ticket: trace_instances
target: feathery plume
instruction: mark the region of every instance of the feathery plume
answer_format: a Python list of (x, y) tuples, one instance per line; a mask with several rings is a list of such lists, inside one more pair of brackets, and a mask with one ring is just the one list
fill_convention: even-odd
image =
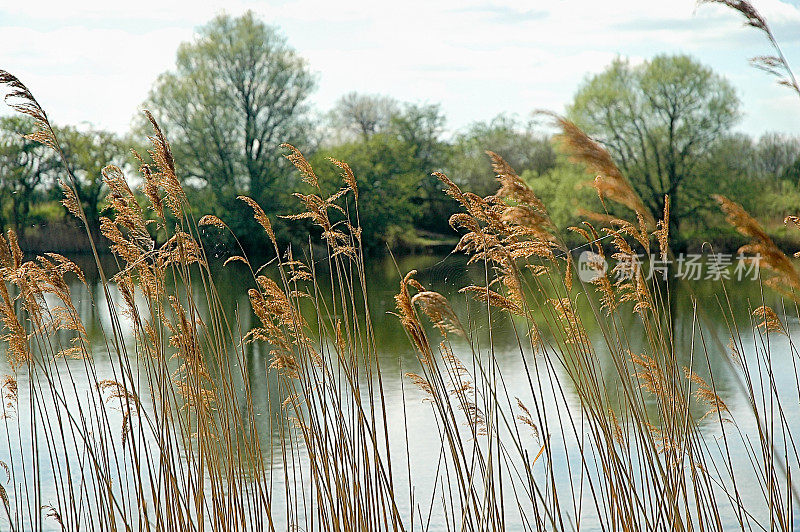
[(261, 206), (253, 199), (247, 196), (239, 196), (236, 198), (248, 204), (254, 212), (254, 218), (264, 229), (273, 243), (273, 244), (277, 245), (277, 243), (271, 223)]
[(411, 304), (417, 304), (431, 320), (436, 328), (444, 335), (451, 331), (466, 338), (466, 334), (458, 318), (446, 298), (439, 293), (431, 291), (422, 291), (414, 295), (411, 300)]
[(356, 179), (353, 172), (348, 164), (331, 157), (327, 159), (342, 170), (341, 176), (346, 185), (353, 191), (354, 196), (357, 201), (358, 199), (358, 188)]
[(777, 246), (771, 238), (756, 220), (746, 212), (742, 206), (721, 195), (712, 195), (719, 204), (726, 217), (726, 221), (736, 229), (741, 234), (750, 238), (750, 243), (740, 247), (738, 253), (742, 255), (748, 255), (752, 257), (744, 260), (756, 261), (759, 268), (767, 268), (777, 275), (766, 281), (768, 285), (785, 294), (796, 299), (800, 293), (800, 278), (791, 261)]
[(315, 188), (319, 188), (318, 180), (311, 165), (297, 148), (290, 144), (285, 143), (280, 145), (283, 148), (289, 149), (290, 153), (284, 156), (300, 171), (303, 181)]
[(761, 328), (766, 332), (777, 332), (788, 336), (786, 329), (773, 309), (767, 306), (763, 305), (755, 309), (752, 313), (753, 317), (760, 320), (756, 325), (757, 328)]
[(770, 33), (766, 20), (754, 7), (751, 3), (745, 0), (699, 0), (698, 4), (720, 4), (728, 7), (740, 13), (745, 17), (747, 25), (768, 33)]
[(655, 227), (655, 220), (629, 182), (623, 175), (605, 148), (599, 143), (588, 136), (577, 125), (563, 117), (554, 113), (542, 112), (554, 118), (556, 124), (561, 130), (561, 134), (557, 137), (573, 161), (583, 164), (587, 167), (587, 171), (597, 176), (591, 184), (597, 192), (601, 200), (606, 197), (631, 209), (644, 219), (648, 227)]

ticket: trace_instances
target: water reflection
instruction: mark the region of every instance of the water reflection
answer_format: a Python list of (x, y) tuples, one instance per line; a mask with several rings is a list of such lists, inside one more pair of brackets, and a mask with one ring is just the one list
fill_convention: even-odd
[[(382, 373), (392, 444), (400, 454), (405, 452), (406, 431), (412, 435), (407, 445), (418, 499), (423, 500), (432, 489), (441, 443), (430, 405), (423, 402), (424, 395), (402, 376), (419, 368), (418, 358), (397, 318), (391, 314), (402, 273), (416, 268), (419, 282), (447, 296), (457, 314), (475, 336), (472, 340), (498, 361), (508, 397), (529, 399), (531, 370), (558, 379), (567, 396), (568, 407), (578, 410), (580, 399), (558, 364), (542, 368), (543, 361), (528, 350), (520, 347), (520, 338), (528, 331), (505, 313), (493, 312), (489, 318), (482, 306), (472, 303), (459, 289), (470, 284), (485, 285), (485, 274), (481, 268), (467, 267), (465, 258), (454, 256), (410, 256), (371, 261), (367, 271), (367, 294)], [(745, 430), (755, 429), (735, 371), (731, 368), (726, 350), (729, 337), (740, 333), (746, 346), (756, 341), (750, 328), (752, 308), (765, 303), (777, 308), (782, 304), (777, 296), (764, 292), (757, 281), (728, 282), (727, 291), (736, 294), (736, 304), (728, 305), (721, 283), (709, 281), (674, 284), (663, 297), (668, 300), (673, 317), (667, 325), (673, 334), (677, 363), (692, 368), (705, 379), (713, 373), (715, 388)], [(283, 397), (274, 373), (267, 370), (270, 357), (262, 342), (245, 343), (241, 361), (232, 349), (231, 364), (242, 418), (249, 424), (249, 400), (253, 401), (255, 427), (264, 449), (280, 449), (278, 442), (286, 430), (286, 420), (281, 405)], [(89, 281), (86, 286), (76, 280), (71, 285), (73, 299), (94, 351), (95, 371), (104, 379), (103, 372), (113, 372), (113, 366), (104, 362), (108, 356), (107, 335), (114, 325), (97, 272), (89, 260), (82, 265)], [(214, 266), (214, 279), (225, 315), (245, 332), (257, 324), (246, 290), (255, 285), (250, 271), (237, 262), (226, 267)], [(603, 325), (591, 310), (598, 300), (581, 295), (577, 303), (587, 335), (593, 345), (607, 388), (612, 396), (619, 387), (619, 373), (612, 360), (604, 336)], [(620, 311), (615, 325), (626, 340), (625, 348), (637, 353), (648, 344), (640, 318), (629, 309)], [(794, 371), (774, 376), (780, 394), (797, 394)], [(776, 364), (788, 363), (791, 356), (782, 338), (772, 346)], [(543, 297), (531, 301), (538, 322), (545, 324), (552, 309), (539, 305)], [(203, 288), (197, 285), (194, 296), (201, 314), (208, 312)], [(130, 325), (123, 322), (119, 325), (125, 341), (131, 343), (129, 353), (135, 353)], [(798, 427), (797, 408), (787, 413), (791, 427)], [(575, 455), (574, 443), (567, 434), (560, 436)], [(546, 341), (555, 341), (547, 327), (541, 326)], [(92, 392), (76, 381), (78, 395)], [(83, 367), (83, 361), (65, 361), (65, 366)], [(116, 266), (109, 257), (105, 269), (113, 272)], [(747, 457), (743, 454), (732, 459), (746, 465)], [(320, 296), (329, 300), (331, 296), (322, 285)], [(713, 436), (718, 429), (710, 422), (707, 429)], [(407, 482), (401, 469), (397, 483)], [(271, 462), (277, 468), (283, 463), (278, 459)], [(244, 392), (246, 386), (252, 391), (250, 399)], [(58, 341), (68, 344), (67, 333)], [(11, 372), (3, 361), (2, 373)], [(558, 402), (554, 395), (548, 399), (555, 406)], [(112, 292), (112, 300), (119, 300), (119, 294)], [(153, 408), (144, 397), (145, 408)], [(565, 477), (570, 470), (562, 464)], [(541, 287), (547, 296), (550, 288)], [(318, 325), (311, 321), (312, 331)]]

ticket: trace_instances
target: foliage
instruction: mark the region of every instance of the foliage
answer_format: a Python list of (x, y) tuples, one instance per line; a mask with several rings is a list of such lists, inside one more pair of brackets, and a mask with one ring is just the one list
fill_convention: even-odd
[(351, 92), (344, 95), (337, 100), (328, 114), (328, 120), (335, 133), (344, 137), (339, 140), (354, 140), (358, 138), (366, 140), (372, 135), (378, 133), (388, 133), (393, 117), (399, 112), (399, 103), (392, 98), (380, 95), (360, 94), (356, 92)]
[(51, 153), (37, 142), (25, 137), (36, 129), (33, 118), (23, 116), (0, 117), (0, 228), (12, 227), (20, 235), (24, 237), (24, 230), (30, 223), (30, 213), (33, 206), (39, 199), (40, 189), (47, 184), (48, 175), (54, 168), (56, 163)]
[(424, 175), (416, 163), (413, 146), (390, 134), (373, 134), (365, 140), (351, 142), (321, 150), (310, 159), (317, 173), (320, 185), (327, 195), (338, 190), (341, 182), (340, 169), (329, 162), (328, 157), (341, 161), (347, 161), (355, 174), (361, 176), (358, 189), (359, 197), (358, 219), (365, 236), (365, 248), (371, 252), (384, 252), (387, 245), (391, 248), (403, 243), (410, 244), (414, 241), (413, 223), (420, 212), (414, 205), (413, 199)]
[(568, 162), (564, 156), (559, 156), (556, 160), (553, 167), (540, 174), (533, 170), (527, 170), (521, 173), (522, 178), (548, 208), (548, 212), (555, 226), (563, 229), (578, 225), (585, 217), (584, 212), (592, 206), (600, 207), (595, 191), (585, 185), (586, 175), (583, 169), (576, 165)]
[(441, 185), (433, 173), (443, 170), (449, 153), (449, 146), (441, 139), (446, 120), (439, 105), (431, 104), (413, 104), (407, 103), (402, 106), (401, 111), (393, 116), (390, 125), (390, 134), (394, 135), (399, 141), (410, 147), (412, 160), (420, 175), (412, 201), (418, 211), (414, 221), (415, 227), (438, 234), (449, 233), (448, 221), (455, 208), (455, 204), (441, 194)]
[(193, 42), (183, 43), (178, 50), (175, 70), (160, 75), (145, 104), (159, 119), (170, 136), (177, 159), (181, 162), (180, 175), (189, 183), (197, 181), (208, 187), (224, 210), (236, 209), (236, 202), (229, 200), (244, 192), (263, 202), (270, 212), (280, 211), (274, 200), (282, 198), (290, 179), (287, 165), (278, 155), (277, 146), (284, 141), (302, 145), (307, 126), (306, 101), (316, 82), (305, 61), (290, 47), (278, 30), (259, 21), (251, 11), (236, 19), (222, 14), (200, 29), (198, 36)]
[(661, 55), (634, 67), (627, 60), (617, 59), (604, 71), (586, 80), (576, 94), (568, 112), (569, 118), (590, 135), (598, 138), (609, 151), (622, 171), (631, 181), (644, 202), (652, 217), (657, 218), (664, 208), (664, 196), (669, 195), (672, 204), (671, 233), (677, 245), (681, 246), (680, 224), (708, 207), (708, 194), (714, 191), (715, 182), (700, 173), (700, 167), (706, 160), (714, 143), (728, 132), (739, 116), (739, 99), (730, 83), (707, 67), (684, 55), (673, 56)]
[[(393, 206), (381, 207), (380, 211), (393, 212), (392, 222), (383, 222), (379, 225), (365, 224), (368, 236), (374, 234), (379, 241), (411, 244), (416, 240), (413, 228), (440, 235), (450, 233), (448, 221), (456, 206), (440, 194), (440, 183), (433, 173), (442, 170), (446, 160), (449, 147), (442, 139), (445, 120), (439, 105), (403, 103), (379, 96), (350, 93), (338, 101), (330, 117), (335, 130), (351, 133), (345, 142), (324, 144), (319, 153), (325, 155), (329, 153), (360, 153), (354, 156), (362, 175), (375, 176), (381, 188), (387, 182), (403, 183), (401, 195), (388, 200)], [(386, 234), (369, 232), (371, 228), (393, 228)], [(362, 211), (377, 208), (370, 202), (362, 205)], [(369, 150), (382, 150), (387, 153), (368, 154)], [(397, 200), (404, 202), (402, 207)]]
[(754, 147), (755, 153), (753, 158), (746, 155), (740, 158), (746, 161), (753, 161), (755, 166), (754, 171), (755, 176), (762, 179), (768, 179), (775, 176), (784, 176), (800, 157), (800, 138), (773, 132), (763, 134), (758, 140)]
[(555, 166), (556, 156), (548, 138), (536, 132), (535, 124), (531, 122), (524, 124), (511, 116), (499, 115), (489, 122), (476, 122), (456, 136), (447, 169), (456, 182), (467, 189), (481, 195), (487, 195), (494, 189), (495, 183), (491, 176), (491, 163), (485, 152), (489, 150), (499, 154), (520, 173), (529, 172), (535, 175), (542, 175)]
[[(307, 65), (279, 32), (250, 13), (238, 18), (221, 15), (199, 30), (197, 38), (180, 46), (174, 69), (160, 76), (146, 102), (168, 134), (179, 165), (177, 172), (195, 216), (211, 213), (226, 219), (246, 250), (268, 250), (237, 196), (245, 193), (259, 200), (268, 214), (285, 214), (296, 204), (289, 193), (298, 185), (277, 145), (288, 140), (317, 162), (330, 154), (351, 155), (364, 176), (376, 176), (374, 202), (362, 206), (369, 252), (383, 252), (386, 242), (404, 245), (439, 244), (454, 236), (448, 222), (457, 204), (441, 193), (441, 185), (433, 173), (445, 170), (462, 189), (484, 196), (493, 193), (496, 183), (486, 149), (502, 155), (549, 202), (554, 222), (562, 229), (579, 221), (587, 209), (621, 215), (620, 208), (595, 202), (588, 188), (577, 188), (579, 171), (556, 156), (553, 139), (533, 121), (504, 115), (470, 125), (447, 138), (445, 117), (437, 104), (401, 102), (387, 96), (352, 92), (342, 96), (326, 114), (310, 115), (307, 99), (315, 83)], [(727, 81), (686, 56), (659, 56), (636, 67), (621, 59), (584, 83), (570, 109), (569, 115), (609, 149), (624, 178), (630, 179), (646, 207), (646, 219), (659, 218), (665, 194), (671, 196), (673, 246), (699, 246), (721, 230), (722, 218), (707, 202), (708, 192), (725, 194), (766, 220), (769, 231), (778, 228), (800, 192), (800, 140), (773, 132), (756, 139), (728, 130), (737, 117), (738, 100)], [(35, 204), (60, 198), (59, 179), (65, 176), (47, 160), (12, 161), (20, 153), (38, 154), (41, 150), (28, 143), (24, 149), (9, 148), (8, 172), (0, 176), (0, 225), (15, 227), (24, 240)], [(105, 192), (99, 170), (109, 161), (123, 167), (127, 161), (116, 136), (93, 128), (60, 128), (63, 151), (76, 178), (76, 191), (95, 236)], [(279, 241), (305, 245), (307, 227), (275, 219), (273, 228)], [(0, 123), (0, 135), (9, 146), (23, 146), (18, 130), (30, 130), (8, 120)], [(230, 233), (213, 241), (217, 251), (239, 247)], [(138, 137), (143, 139), (150, 122), (143, 118), (138, 121)], [(146, 158), (146, 146), (136, 150)]]
[[(774, 134), (765, 134), (756, 141), (744, 134), (736, 133), (722, 136), (710, 148), (707, 156), (698, 167), (698, 175), (708, 183), (707, 188), (713, 188), (713, 192), (733, 199), (760, 219), (765, 220), (771, 230), (782, 226), (784, 218), (795, 211), (800, 197), (797, 181), (787, 178), (800, 145), (797, 138)], [(693, 219), (684, 221), (684, 231), (694, 234), (693, 240), (697, 242), (714, 236), (708, 228), (717, 228), (717, 232), (725, 232), (725, 224), (718, 211), (705, 209)]]
[[(131, 158), (124, 141), (113, 133), (91, 128), (84, 130), (71, 126), (56, 129), (61, 141), (61, 147), (66, 159), (66, 163), (75, 179), (77, 195), (82, 204), (89, 228), (95, 241), (99, 241), (100, 231), (100, 217), (104, 207), (104, 201), (107, 191), (103, 178), (103, 169), (108, 165), (125, 167)], [(61, 179), (68, 180), (63, 175)]]

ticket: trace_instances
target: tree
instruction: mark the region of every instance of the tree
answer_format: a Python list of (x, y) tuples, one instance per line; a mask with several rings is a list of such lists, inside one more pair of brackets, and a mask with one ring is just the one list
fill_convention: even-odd
[(674, 245), (681, 246), (680, 223), (709, 205), (708, 195), (714, 184), (699, 171), (716, 141), (728, 132), (739, 117), (739, 100), (733, 87), (722, 77), (685, 55), (671, 56), (661, 55), (634, 67), (626, 60), (618, 59), (602, 72), (586, 80), (579, 89), (568, 111), (569, 118), (605, 145), (620, 168), (629, 179), (654, 218), (660, 218), (664, 207), (664, 196), (669, 194), (671, 205), (670, 231)]
[(800, 138), (774, 132), (762, 134), (755, 146), (756, 154), (755, 160), (757, 176), (771, 179), (782, 176), (800, 156)]
[[(597, 202), (597, 196), (590, 187), (582, 186), (587, 179), (583, 169), (570, 162), (564, 155), (558, 157), (553, 167), (541, 173), (531, 169), (524, 170), (520, 176), (531, 188), (545, 205), (549, 216), (556, 227), (562, 230), (572, 226), (578, 226), (586, 219), (582, 211), (589, 210), (588, 206)], [(577, 234), (567, 231), (561, 231), (561, 237), (565, 239), (573, 238), (576, 246), (586, 242), (575, 238)]]
[(399, 141), (409, 147), (416, 168), (420, 176), (416, 186), (416, 192), (413, 201), (419, 208), (415, 226), (421, 229), (438, 233), (449, 232), (449, 216), (458, 209), (453, 200), (442, 193), (442, 186), (438, 178), (432, 175), (433, 172), (442, 171), (447, 160), (448, 146), (441, 138), (445, 124), (445, 118), (438, 104), (420, 104), (406, 103), (399, 112), (392, 117), (390, 125), (390, 133)]
[(36, 201), (36, 194), (57, 164), (50, 149), (23, 136), (36, 130), (36, 125), (30, 117), (13, 116), (0, 118), (0, 227), (4, 228), (10, 225), (20, 237), (24, 239), (24, 228), (29, 224), (31, 208)]
[(274, 209), (276, 200), (286, 188), (283, 182), (293, 173), (278, 154), (277, 145), (287, 142), (302, 146), (305, 127), (306, 99), (316, 83), (304, 60), (298, 56), (278, 31), (256, 19), (251, 11), (240, 17), (218, 16), (200, 30), (196, 40), (182, 44), (178, 50), (175, 70), (160, 75), (146, 103), (160, 121), (170, 140), (183, 175), (206, 184), (220, 202), (228, 202), (227, 209), (234, 208), (236, 194), (249, 193), (269, 211)]
[(413, 156), (413, 147), (394, 136), (385, 134), (375, 134), (366, 140), (358, 142), (351, 142), (321, 150), (309, 159), (325, 193), (333, 193), (341, 187), (340, 170), (327, 160), (328, 156), (348, 163), (355, 174), (359, 191), (358, 212), (363, 234), (363, 243), (368, 252), (384, 251), (386, 243), (391, 247), (401, 244), (410, 244), (413, 239), (413, 224), (419, 213), (419, 209), (412, 200), (422, 176)]
[(122, 142), (114, 133), (96, 129), (80, 130), (72, 125), (57, 129), (57, 134), (70, 171), (75, 178), (75, 187), (78, 197), (82, 204), (88, 228), (91, 232), (93, 239), (97, 242), (100, 235), (100, 217), (102, 210), (102, 204), (106, 191), (101, 170), (106, 166), (112, 164), (123, 168), (127, 161), (126, 150)]
[(328, 118), (335, 131), (351, 137), (359, 137), (364, 140), (377, 133), (386, 133), (390, 126), (393, 118), (399, 111), (399, 105), (393, 98), (379, 95), (366, 95), (350, 92), (339, 98), (330, 112)]
[(542, 175), (556, 166), (556, 155), (548, 138), (536, 132), (532, 123), (523, 124), (515, 118), (504, 115), (499, 115), (489, 122), (476, 122), (456, 137), (448, 166), (448, 172), (454, 180), (472, 192), (484, 196), (496, 192), (497, 185), (486, 150), (492, 151), (503, 157), (520, 175), (527, 170), (532, 175)]
[[(455, 212), (456, 204), (442, 192), (440, 182), (432, 173), (443, 169), (447, 156), (448, 145), (441, 139), (446, 121), (439, 105), (422, 103), (401, 103), (391, 98), (378, 95), (363, 95), (353, 92), (340, 98), (329, 115), (329, 120), (335, 131), (346, 133), (344, 142), (340, 142), (338, 146), (363, 144), (360, 149), (379, 146), (380, 142), (370, 142), (377, 137), (384, 137), (383, 142), (391, 144), (393, 149), (402, 146), (409, 159), (402, 162), (389, 158), (383, 162), (393, 161), (393, 167), (383, 169), (397, 175), (414, 176), (412, 193), (407, 198), (409, 208), (415, 213), (413, 224), (417, 229), (438, 233), (449, 231), (448, 221), (451, 213)], [(331, 149), (339, 148), (334, 144)]]

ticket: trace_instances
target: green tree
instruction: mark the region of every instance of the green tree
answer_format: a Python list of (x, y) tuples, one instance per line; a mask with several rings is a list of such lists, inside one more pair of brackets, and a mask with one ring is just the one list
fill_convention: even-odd
[(574, 239), (576, 244), (584, 244), (575, 234), (565, 229), (571, 226), (579, 226), (586, 218), (582, 210), (589, 210), (589, 206), (599, 203), (595, 191), (590, 187), (584, 186), (586, 175), (583, 169), (568, 161), (566, 156), (561, 155), (557, 157), (553, 167), (542, 173), (529, 169), (524, 170), (520, 176), (532, 189), (546, 206), (548, 213), (554, 224), (561, 231), (560, 236), (565, 239)]
[(96, 243), (100, 235), (100, 219), (106, 190), (101, 170), (106, 166), (112, 164), (123, 168), (128, 161), (125, 144), (118, 136), (111, 132), (95, 129), (81, 130), (72, 126), (57, 129), (57, 134), (70, 171), (75, 178), (75, 188), (84, 210), (88, 227)]
[(237, 209), (236, 194), (249, 193), (269, 211), (275, 212), (279, 199), (285, 197), (286, 181), (293, 173), (276, 149), (280, 143), (287, 142), (302, 146), (306, 127), (306, 100), (316, 83), (305, 62), (290, 46), (277, 29), (265, 24), (249, 12), (237, 19), (222, 14), (200, 29), (197, 38), (180, 46), (177, 53), (176, 68), (159, 77), (146, 103), (160, 122), (172, 144), (182, 174), (190, 183), (197, 180), (204, 183), (226, 210)]
[(395, 138), (410, 148), (412, 157), (420, 177), (417, 183), (413, 201), (419, 207), (415, 227), (436, 233), (449, 232), (449, 219), (451, 214), (458, 208), (454, 201), (443, 193), (440, 180), (431, 173), (443, 170), (447, 160), (449, 147), (442, 139), (445, 123), (445, 118), (438, 104), (419, 104), (407, 103), (392, 118), (389, 131)]
[[(387, 244), (391, 247), (413, 244), (415, 239), (413, 225), (419, 213), (419, 209), (412, 200), (423, 176), (415, 162), (412, 146), (389, 134), (375, 134), (364, 141), (347, 143), (318, 151), (310, 160), (323, 190), (330, 194), (342, 186), (339, 170), (328, 161), (327, 156), (349, 163), (356, 177), (359, 191), (358, 212), (363, 233), (363, 243), (368, 252), (384, 251)], [(351, 214), (355, 221), (355, 210), (351, 208)]]
[(791, 164), (785, 168), (781, 175), (781, 178), (787, 181), (791, 182), (797, 186), (800, 186), (800, 157)]
[(39, 143), (28, 139), (23, 136), (37, 130), (32, 118), (20, 116), (0, 117), (0, 226), (4, 229), (10, 226), (16, 231), (20, 238), (24, 238), (24, 229), (29, 225), (31, 208), (37, 201), (38, 195), (56, 166), (56, 162), (50, 150)]
[(601, 73), (587, 79), (578, 90), (568, 111), (569, 118), (605, 145), (620, 168), (627, 176), (654, 217), (659, 218), (663, 210), (665, 195), (669, 195), (671, 203), (671, 234), (674, 245), (681, 246), (680, 224), (709, 205), (708, 193), (714, 190), (715, 183), (700, 171), (716, 141), (728, 132), (739, 117), (739, 100), (733, 87), (722, 77), (685, 55), (671, 56), (661, 55), (639, 65), (631, 65), (627, 60), (617, 59)]
[(433, 104), (401, 103), (391, 98), (378, 95), (364, 95), (352, 92), (339, 99), (328, 116), (330, 125), (339, 140), (346, 139), (338, 144), (354, 144), (377, 145), (370, 142), (374, 136), (383, 135), (385, 141), (397, 146), (402, 145), (410, 160), (395, 164), (394, 171), (396, 175), (415, 175), (413, 193), (408, 197), (409, 207), (415, 214), (413, 224), (415, 228), (439, 234), (449, 231), (448, 223), (450, 214), (455, 211), (456, 204), (442, 192), (440, 182), (432, 173), (443, 169), (447, 159), (448, 145), (442, 139), (445, 123), (445, 118), (439, 105)]
[(458, 183), (470, 191), (483, 196), (494, 193), (497, 187), (490, 161), (485, 152), (489, 150), (498, 154), (506, 160), (519, 175), (528, 170), (530, 176), (542, 175), (556, 166), (556, 155), (548, 138), (536, 132), (532, 123), (523, 124), (515, 118), (504, 115), (500, 115), (488, 122), (477, 122), (468, 127), (465, 131), (456, 136), (448, 165), (448, 174)]

